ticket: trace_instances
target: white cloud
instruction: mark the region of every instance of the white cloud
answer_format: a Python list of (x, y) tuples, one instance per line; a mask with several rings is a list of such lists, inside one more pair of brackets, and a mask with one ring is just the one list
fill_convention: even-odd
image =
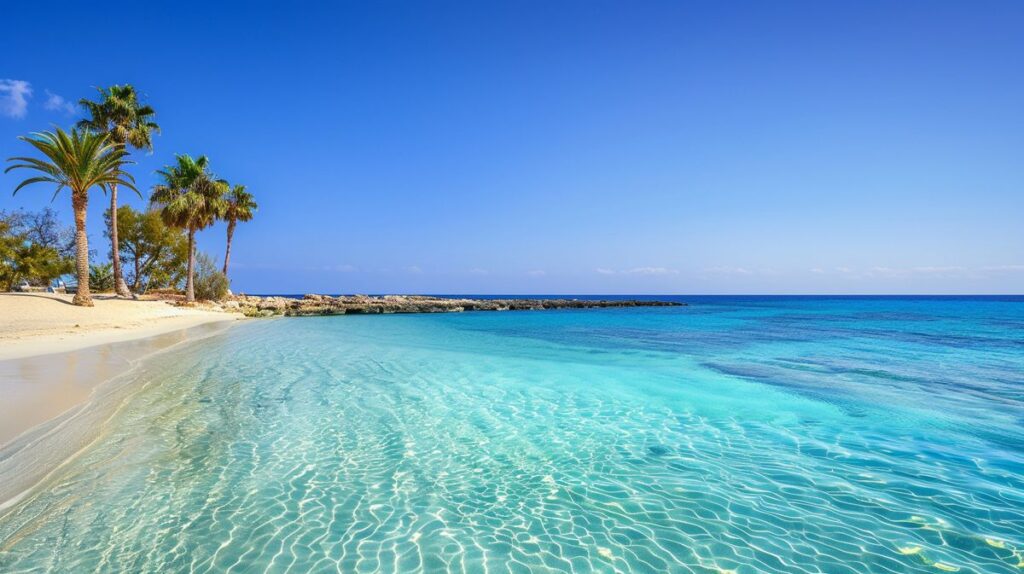
[(605, 275), (622, 274), (651, 275), (672, 275), (679, 274), (678, 270), (662, 267), (638, 267), (620, 271), (607, 268), (596, 268), (594, 272)]
[(864, 277), (871, 278), (878, 277), (878, 276), (891, 278), (906, 277), (910, 276), (913, 271), (909, 268), (894, 268), (886, 266), (875, 266), (866, 270), (863, 274)]
[(543, 276), (547, 273), (543, 270), (529, 270), (531, 271), (527, 271), (527, 275), (535, 277)]
[(1019, 272), (1024, 271), (1024, 265), (997, 265), (993, 266), (987, 266), (980, 268), (984, 271), (1003, 272)]
[(417, 265), (413, 265), (411, 266), (407, 266), (405, 269), (406, 272), (412, 274), (422, 274), (423, 272), (422, 268)]
[(22, 80), (0, 79), (0, 115), (5, 115), (12, 118), (21, 118), (26, 115), (28, 100), (32, 96), (32, 91), (30, 83)]
[(625, 272), (630, 274), (653, 275), (661, 275), (678, 274), (677, 270), (665, 268), (666, 267), (636, 267)]
[(488, 271), (484, 269), (480, 268), (474, 268), (469, 270), (469, 273), (475, 275), (487, 275)]
[[(862, 274), (858, 273), (855, 269), (844, 266), (838, 266), (834, 267), (815, 267), (810, 269), (809, 272), (815, 275), (833, 276), (838, 275), (845, 278), (859, 280), (863, 278)], [(767, 275), (780, 275), (779, 271), (767, 269), (757, 271), (757, 273)]]
[(912, 272), (926, 274), (942, 274), (959, 273), (967, 270), (963, 267), (957, 266), (924, 266), (912, 268)]
[(741, 275), (750, 275), (754, 274), (754, 271), (741, 267), (717, 266), (705, 270), (705, 272), (718, 274)]
[(971, 272), (968, 268), (960, 266), (921, 266), (906, 268), (895, 268), (883, 266), (877, 266), (871, 268), (864, 273), (865, 276), (870, 277), (878, 276), (894, 278), (900, 277), (921, 276), (928, 276), (955, 277), (970, 276)]
[(68, 115), (73, 115), (76, 111), (74, 104), (68, 101), (61, 96), (53, 93), (48, 90), (44, 90), (47, 98), (43, 105), (45, 109), (53, 111), (60, 111)]

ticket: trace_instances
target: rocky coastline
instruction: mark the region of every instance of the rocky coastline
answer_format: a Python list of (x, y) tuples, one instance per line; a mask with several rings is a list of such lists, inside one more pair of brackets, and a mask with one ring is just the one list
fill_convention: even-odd
[(640, 307), (664, 307), (685, 306), (685, 303), (667, 301), (625, 300), (542, 299), (526, 298), (502, 299), (480, 299), (403, 295), (372, 296), (358, 295), (333, 297), (322, 295), (309, 294), (301, 298), (252, 296), (238, 295), (221, 305), (225, 310), (232, 311), (237, 310), (250, 317), (291, 316), (313, 316), (359, 314), (436, 313), (474, 311), (506, 311)]

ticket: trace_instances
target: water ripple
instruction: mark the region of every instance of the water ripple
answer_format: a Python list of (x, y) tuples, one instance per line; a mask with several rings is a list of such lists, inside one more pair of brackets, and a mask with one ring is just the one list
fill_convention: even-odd
[[(1024, 456), (1014, 432), (996, 412), (976, 428), (927, 411), (861, 401), (866, 392), (920, 394), (929, 381), (947, 381), (938, 387), (976, 406), (999, 403), (980, 380), (956, 386), (974, 367), (932, 369), (887, 360), (881, 343), (873, 360), (864, 350), (772, 347), (757, 355), (738, 354), (707, 361), (707, 348), (689, 358), (654, 349), (596, 354), (580, 343), (578, 315), (562, 314), (572, 345), (553, 346), (526, 318), (517, 336), (464, 327), (465, 318), (383, 318), (291, 320), (245, 326), (209, 342), (152, 360), (139, 375), (150, 383), (105, 430), (106, 436), (0, 520), (0, 570), (7, 572), (577, 572), (797, 573), (1022, 572), (1024, 559)], [(592, 341), (601, 349), (607, 331), (599, 330)], [(1019, 396), (1006, 396), (1006, 408), (1017, 408)]]

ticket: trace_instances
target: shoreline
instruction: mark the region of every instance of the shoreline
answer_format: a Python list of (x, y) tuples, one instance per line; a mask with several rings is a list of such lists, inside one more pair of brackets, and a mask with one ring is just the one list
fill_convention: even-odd
[(243, 318), (239, 314), (208, 309), (179, 307), (160, 300), (129, 300), (100, 295), (95, 298), (95, 308), (73, 307), (68, 295), (4, 293), (0, 295), (0, 392), (4, 399), (0, 404), (0, 510), (8, 507), (100, 434), (103, 422), (124, 404), (114, 396), (127, 387), (116, 381), (132, 382), (131, 376), (146, 358), (197, 340), (223, 332)]
[(207, 321), (203, 323), (154, 334), (134, 330), (135, 337), (54, 353), (46, 353), (0, 361), (0, 391), (7, 399), (0, 408), (0, 498), (0, 513), (14, 505), (90, 444), (102, 436), (105, 423), (129, 402), (130, 395), (145, 388), (150, 382), (131, 378), (152, 357), (225, 332), (235, 324), (227, 321)]
[(482, 300), (417, 296), (339, 297), (308, 295), (301, 300), (241, 296), (211, 307), (183, 307), (166, 300), (130, 300), (101, 295), (95, 298), (95, 308), (73, 307), (68, 295), (0, 293), (0, 396), (6, 398), (0, 406), (0, 516), (106, 433), (106, 423), (131, 402), (131, 396), (150, 385), (139, 370), (151, 357), (224, 332), (247, 317), (450, 312), (666, 306), (679, 306), (684, 304), (655, 301), (587, 301), (564, 299), (522, 299)]

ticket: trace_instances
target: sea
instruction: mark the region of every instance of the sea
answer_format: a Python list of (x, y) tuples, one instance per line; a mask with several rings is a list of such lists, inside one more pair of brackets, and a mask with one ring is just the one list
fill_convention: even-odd
[(0, 573), (214, 573), (527, 572), (760, 573), (1024, 573), (1024, 297), (650, 296), (689, 304), (672, 307), (285, 318), (249, 321), (146, 359), (110, 397), (117, 407), (96, 420), (96, 437), (15, 503), (0, 511)]

